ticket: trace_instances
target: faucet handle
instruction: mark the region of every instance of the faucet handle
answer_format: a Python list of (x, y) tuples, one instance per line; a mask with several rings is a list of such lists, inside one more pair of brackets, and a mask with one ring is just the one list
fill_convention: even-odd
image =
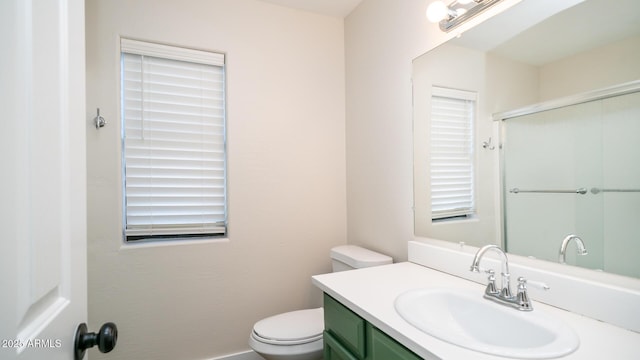
[(499, 292), (496, 287), (495, 280), (495, 271), (493, 269), (489, 269), (484, 271), (489, 274), (488, 279), (488, 283), (485, 292), (488, 294), (492, 294), (494, 295), (499, 293)]
[(543, 282), (537, 281), (528, 280), (523, 277), (519, 277), (518, 280), (518, 290), (522, 289), (526, 291), (526, 286), (529, 285), (534, 287), (545, 291), (550, 289), (550, 286)]
[(496, 272), (492, 269), (488, 269), (483, 267), (481, 267), (477, 265), (473, 265), (475, 266), (471, 266), (470, 270), (471, 272), (482, 273), (487, 273), (487, 274), (491, 273), (495, 273)]
[(526, 287), (528, 280), (523, 277), (520, 277), (517, 279), (518, 283), (517, 291), (518, 295), (519, 295), (523, 293), (526, 294), (527, 286)]
[(528, 296), (526, 284), (527, 284), (527, 280), (523, 277), (518, 277), (518, 285), (516, 299), (518, 306), (519, 310), (529, 311), (533, 310), (531, 302)]

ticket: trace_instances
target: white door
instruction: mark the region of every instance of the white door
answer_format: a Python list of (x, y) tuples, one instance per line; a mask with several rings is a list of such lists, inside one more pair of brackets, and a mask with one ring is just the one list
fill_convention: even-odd
[(74, 358), (74, 335), (77, 325), (87, 320), (85, 131), (84, 0), (0, 0), (0, 7), (0, 120), (0, 359), (35, 359), (70, 360)]

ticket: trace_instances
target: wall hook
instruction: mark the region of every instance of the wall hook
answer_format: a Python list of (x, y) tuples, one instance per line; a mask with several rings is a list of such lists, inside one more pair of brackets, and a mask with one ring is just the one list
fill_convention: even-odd
[(495, 148), (495, 147), (492, 143), (492, 139), (493, 138), (489, 137), (488, 141), (484, 141), (482, 145), (483, 148), (485, 149), (494, 150)]
[(100, 110), (101, 109), (97, 108), (97, 116), (94, 118), (94, 122), (97, 130), (105, 126), (107, 122), (106, 121), (100, 114)]

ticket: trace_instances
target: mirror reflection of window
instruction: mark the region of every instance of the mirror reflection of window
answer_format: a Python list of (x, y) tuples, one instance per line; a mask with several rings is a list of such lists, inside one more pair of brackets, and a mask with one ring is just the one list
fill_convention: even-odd
[(431, 212), (433, 221), (466, 218), (475, 214), (474, 179), (474, 126), (477, 96), (475, 92), (437, 87), (433, 87), (431, 101), (430, 152)]

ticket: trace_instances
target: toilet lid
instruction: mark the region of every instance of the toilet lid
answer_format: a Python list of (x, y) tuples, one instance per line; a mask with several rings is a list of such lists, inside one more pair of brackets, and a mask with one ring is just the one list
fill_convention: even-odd
[(303, 343), (313, 341), (322, 336), (324, 325), (324, 321), (323, 308), (310, 309), (289, 312), (273, 316), (262, 320), (256, 323), (253, 330), (256, 335), (267, 342)]

